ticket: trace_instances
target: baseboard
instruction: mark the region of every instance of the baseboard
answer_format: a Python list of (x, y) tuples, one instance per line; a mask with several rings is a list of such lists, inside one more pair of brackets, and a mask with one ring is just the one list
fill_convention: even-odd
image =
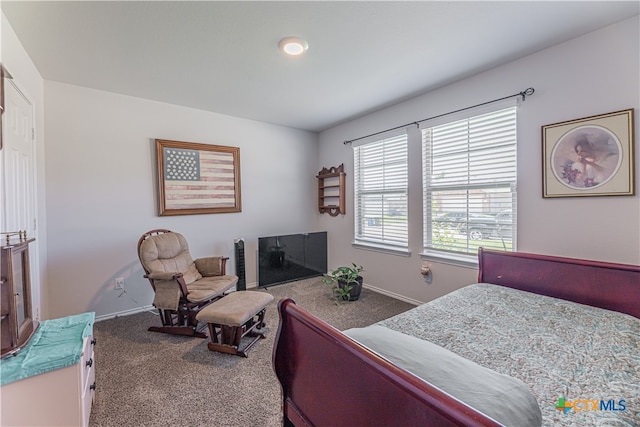
[(363, 288), (388, 296), (392, 298), (400, 300), (417, 306), (423, 304), (423, 302), (413, 299), (382, 289), (366, 284), (363, 284)]
[[(423, 304), (423, 302), (414, 299), (408, 298), (402, 295), (391, 292), (387, 290), (381, 289), (364, 283), (362, 287), (370, 290), (390, 297), (396, 299), (403, 301), (416, 306)], [(258, 288), (257, 281), (247, 285), (247, 289)]]
[(149, 306), (145, 306), (132, 309), (123, 311), (100, 316), (96, 316), (95, 320), (96, 322), (110, 319), (118, 317), (130, 315), (135, 314), (146, 311), (153, 311), (157, 310), (151, 305), (147, 305)]
[[(151, 305), (145, 306), (123, 311), (100, 316), (96, 316), (95, 321), (97, 322), (114, 318), (124, 316), (135, 314), (147, 311), (151, 311), (156, 313), (156, 309)], [(401, 295), (382, 289), (368, 285), (365, 283), (363, 287), (372, 291), (415, 305), (421, 305), (423, 302), (405, 297)], [(246, 289), (254, 289), (258, 288), (257, 282), (247, 284)]]

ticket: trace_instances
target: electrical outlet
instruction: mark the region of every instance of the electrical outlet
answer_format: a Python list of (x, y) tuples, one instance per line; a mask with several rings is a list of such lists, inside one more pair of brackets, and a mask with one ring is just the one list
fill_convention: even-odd
[(123, 289), (124, 287), (124, 278), (120, 277), (115, 279), (115, 289)]

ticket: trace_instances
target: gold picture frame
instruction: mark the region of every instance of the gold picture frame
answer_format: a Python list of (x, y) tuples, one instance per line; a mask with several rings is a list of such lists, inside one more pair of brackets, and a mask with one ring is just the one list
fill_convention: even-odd
[(240, 153), (238, 147), (233, 147), (187, 142), (155, 139), (156, 146), (159, 210), (159, 216), (226, 213), (241, 212), (240, 165)]
[(629, 109), (542, 126), (543, 180), (543, 198), (565, 197), (634, 195), (634, 109)]

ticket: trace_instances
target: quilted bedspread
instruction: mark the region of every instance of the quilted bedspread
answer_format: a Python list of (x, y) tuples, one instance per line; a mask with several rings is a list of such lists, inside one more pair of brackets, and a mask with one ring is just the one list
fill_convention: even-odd
[[(430, 341), (478, 364), (521, 380), (530, 387), (539, 404), (543, 418), (543, 426), (640, 426), (640, 319), (624, 314), (490, 284), (473, 284), (411, 310), (377, 323), (388, 328)], [(495, 405), (509, 404), (503, 401)]]

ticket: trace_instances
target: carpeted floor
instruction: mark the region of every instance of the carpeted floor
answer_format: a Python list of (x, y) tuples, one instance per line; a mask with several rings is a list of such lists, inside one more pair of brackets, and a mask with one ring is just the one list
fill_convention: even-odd
[(96, 339), (96, 396), (90, 418), (90, 427), (158, 426), (162, 425), (205, 426), (282, 426), (280, 389), (271, 364), (271, 353), (278, 322), (277, 303), (281, 298), (291, 297), (301, 306), (340, 330), (368, 325), (410, 309), (413, 305), (364, 289), (358, 301), (338, 305), (332, 300), (330, 288), (317, 277), (287, 284), (274, 286), (262, 291), (271, 293), (275, 299), (267, 308), (265, 330), (267, 338), (258, 342), (250, 351), (248, 359), (207, 350), (208, 339), (203, 339), (175, 336), (147, 331), (148, 326), (161, 324), (155, 313), (148, 312), (97, 322), (93, 328)]

